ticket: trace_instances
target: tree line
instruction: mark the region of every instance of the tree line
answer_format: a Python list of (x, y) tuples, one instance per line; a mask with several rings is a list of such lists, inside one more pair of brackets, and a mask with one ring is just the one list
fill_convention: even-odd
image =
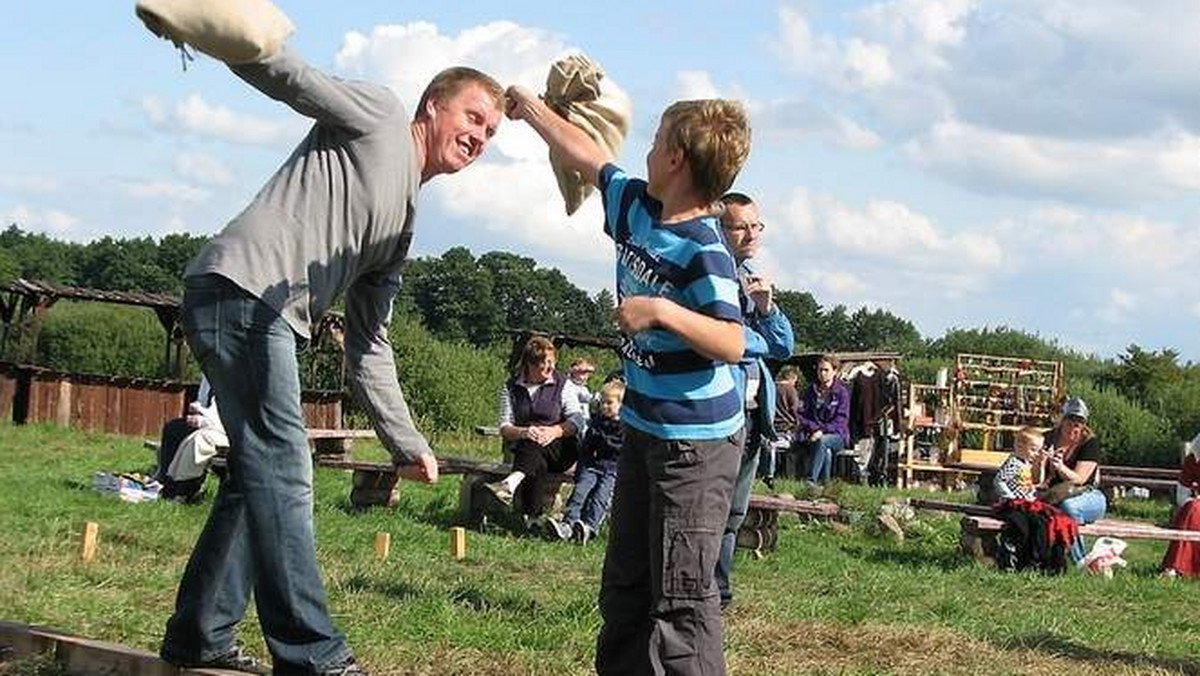
[[(932, 382), (937, 369), (953, 363), (956, 354), (966, 352), (1064, 361), (1070, 393), (1087, 398), (1106, 442), (1132, 459), (1174, 453), (1178, 442), (1200, 432), (1200, 366), (1182, 362), (1177, 350), (1147, 350), (1134, 344), (1112, 359), (1083, 354), (1031, 332), (1009, 327), (953, 328), (936, 338), (924, 338), (911, 322), (882, 309), (849, 309), (843, 305), (824, 306), (808, 291), (779, 289), (775, 300), (795, 326), (797, 351), (894, 351), (903, 354), (902, 370), (913, 382)], [(534, 259), (498, 250), (477, 256), (458, 246), (439, 255), (415, 258), (405, 268), (403, 288), (396, 302), (398, 365), (402, 372), (430, 368), (428, 360), (402, 346), (418, 338), (424, 352), (437, 344), (436, 352), (472, 368), (436, 365), (441, 376), (462, 370), (442, 391), (431, 376), (427, 396), (415, 395), (435, 421), (458, 421), (463, 410), (488, 409), (493, 392), (487, 386), (484, 400), (465, 409), (453, 394), (480, 390), (469, 374), (486, 362), (491, 379), (502, 373), (509, 329), (526, 328), (585, 335), (614, 335), (612, 293), (605, 289), (590, 295), (556, 269), (539, 266)], [(12, 225), (0, 234), (0, 283), (17, 277), (106, 290), (181, 293), (183, 269), (208, 238), (184, 234), (134, 238), (105, 237), (86, 244), (59, 241)], [(32, 362), (66, 370), (152, 377), (164, 376), (162, 361), (163, 334), (150, 313), (96, 304), (58, 304), (46, 317), (33, 344), (10, 340), (3, 359)]]

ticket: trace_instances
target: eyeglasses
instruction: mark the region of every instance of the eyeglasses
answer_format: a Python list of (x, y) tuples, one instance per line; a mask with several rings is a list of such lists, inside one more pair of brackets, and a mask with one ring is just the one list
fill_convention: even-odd
[(739, 222), (723, 225), (724, 229), (734, 232), (746, 233), (753, 232), (761, 232), (765, 230), (766, 224), (760, 221), (758, 222)]

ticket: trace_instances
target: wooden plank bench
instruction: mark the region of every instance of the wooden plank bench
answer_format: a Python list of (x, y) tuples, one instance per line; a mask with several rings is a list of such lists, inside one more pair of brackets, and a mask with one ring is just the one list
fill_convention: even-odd
[(798, 514), (803, 519), (827, 519), (836, 516), (840, 510), (837, 504), (825, 501), (813, 501), (771, 496), (751, 495), (749, 507), (746, 516), (736, 536), (736, 547), (752, 550), (756, 557), (761, 557), (766, 552), (775, 550), (778, 540), (778, 517), (781, 512)]
[[(994, 511), (990, 506), (921, 499), (911, 499), (909, 504), (915, 508), (961, 513), (965, 515), (960, 519), (960, 545), (964, 552), (979, 560), (990, 560), (995, 547), (997, 537), (1003, 529), (1004, 521), (996, 518)], [(1200, 542), (1200, 531), (1190, 531), (1159, 527), (1149, 523), (1112, 519), (1102, 519), (1093, 523), (1079, 526), (1081, 535), (1118, 537), (1124, 539), (1146, 539), (1168, 541), (1187, 541)]]

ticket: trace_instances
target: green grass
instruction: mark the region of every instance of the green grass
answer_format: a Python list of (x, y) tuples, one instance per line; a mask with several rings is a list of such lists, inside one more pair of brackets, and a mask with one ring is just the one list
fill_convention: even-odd
[[(1074, 573), (1058, 577), (1002, 574), (957, 553), (957, 517), (921, 513), (902, 544), (877, 534), (872, 517), (881, 501), (898, 492), (837, 485), (830, 492), (842, 505), (865, 515), (844, 534), (825, 526), (784, 519), (778, 551), (761, 560), (740, 554), (735, 578), (737, 600), (726, 621), (726, 653), (733, 673), (956, 674), (1200, 674), (1200, 610), (1196, 584), (1156, 576), (1164, 545), (1133, 541), (1126, 555), (1131, 564), (1110, 581)], [(333, 613), (358, 656), (377, 674), (589, 674), (599, 617), (594, 605), (603, 553), (602, 545), (583, 548), (492, 533), (469, 532), (467, 560), (450, 558), (448, 527), (455, 522), (459, 480), (452, 476), (433, 487), (404, 484), (398, 508), (357, 513), (347, 506), (348, 474), (322, 469), (316, 475), (318, 549)], [(0, 426), (0, 619), (39, 624), (156, 651), (182, 567), (207, 513), (207, 505), (127, 504), (94, 493), (89, 484), (95, 470), (143, 470), (152, 460), (138, 440), (51, 428)], [(451, 453), (480, 455), (494, 450), (494, 442), (443, 436), (434, 446)], [(99, 557), (88, 565), (78, 561), (79, 540), (86, 521), (100, 523)], [(1133, 501), (1120, 508), (1143, 519), (1165, 520), (1166, 505)], [(55, 673), (51, 667), (27, 662), (0, 668), (0, 674), (38, 676)], [(242, 627), (242, 638), (254, 653), (265, 653), (253, 614)], [(389, 560), (376, 560), (372, 543), (378, 531), (393, 535)], [(381, 456), (378, 447), (359, 446), (355, 455)]]

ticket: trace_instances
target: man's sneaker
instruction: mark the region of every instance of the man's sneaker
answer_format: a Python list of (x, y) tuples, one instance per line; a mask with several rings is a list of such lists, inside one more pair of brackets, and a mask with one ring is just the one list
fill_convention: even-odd
[(489, 493), (500, 502), (507, 506), (511, 506), (513, 501), (513, 492), (503, 480), (495, 482), (485, 483), (484, 486)]
[(575, 542), (581, 545), (587, 544), (595, 535), (595, 531), (587, 524), (581, 521), (577, 521), (572, 524), (572, 537)]
[(546, 535), (552, 539), (564, 541), (570, 540), (572, 536), (572, 529), (571, 525), (553, 518), (546, 517)]
[(252, 656), (245, 653), (240, 646), (236, 646), (233, 650), (209, 660), (192, 662), (184, 661), (177, 662), (168, 658), (163, 659), (180, 668), (203, 669), (219, 669), (243, 672), (253, 674), (267, 675), (272, 673), (271, 669), (265, 666)]
[(357, 664), (353, 658), (349, 658), (348, 661), (336, 667), (326, 669), (320, 672), (320, 676), (367, 676), (367, 672), (362, 667)]

